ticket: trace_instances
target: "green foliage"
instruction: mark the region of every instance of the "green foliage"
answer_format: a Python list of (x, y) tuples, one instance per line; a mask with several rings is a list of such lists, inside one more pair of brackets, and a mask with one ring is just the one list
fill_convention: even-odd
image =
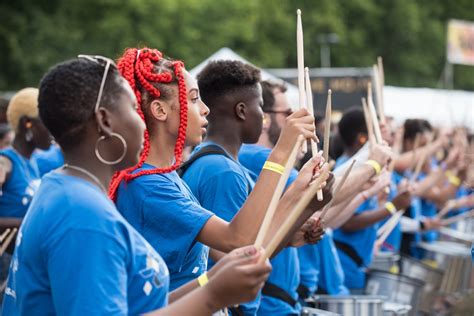
[[(161, 50), (170, 56), (184, 60), (189, 69), (223, 46), (229, 47), (261, 67), (296, 67), (295, 35), (296, 23), (295, 10), (302, 8), (305, 42), (305, 61), (309, 67), (320, 67), (318, 36), (323, 33), (338, 33), (340, 43), (331, 47), (332, 67), (370, 67), (379, 55), (383, 55), (387, 84), (403, 86), (437, 86), (445, 61), (447, 20), (453, 18), (474, 21), (474, 3), (470, 0), (279, 0), (77, 0), (18, 0), (0, 3), (0, 90), (10, 90), (36, 85), (44, 72), (55, 63), (75, 56), (80, 53), (95, 54), (117, 57), (126, 47), (147, 45)], [(454, 88), (474, 90), (474, 67), (457, 65), (454, 69)]]

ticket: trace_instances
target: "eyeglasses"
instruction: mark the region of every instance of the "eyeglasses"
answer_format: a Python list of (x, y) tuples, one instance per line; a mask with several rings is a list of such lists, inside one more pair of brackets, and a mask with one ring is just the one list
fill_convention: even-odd
[(291, 109), (287, 109), (289, 110), (278, 110), (280, 111), (274, 110), (268, 110), (264, 111), (265, 113), (278, 114), (284, 114), (286, 117), (291, 115), (292, 113), (293, 115), (293, 110)]
[(103, 91), (107, 77), (108, 72), (111, 65), (115, 67), (116, 67), (114, 61), (106, 57), (101, 56), (97, 55), (84, 55), (80, 54), (82, 55), (78, 55), (78, 58), (82, 58), (96, 63), (100, 65), (105, 67), (104, 73), (102, 79), (98, 95), (95, 107), (95, 112), (97, 112), (98, 111), (103, 92)]

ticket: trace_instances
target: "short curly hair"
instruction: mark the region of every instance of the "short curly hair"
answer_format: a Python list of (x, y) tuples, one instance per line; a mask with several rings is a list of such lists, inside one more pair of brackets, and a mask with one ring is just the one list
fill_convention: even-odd
[[(40, 118), (62, 148), (67, 149), (81, 143), (85, 135), (86, 122), (94, 117), (95, 106), (105, 68), (104, 66), (89, 60), (79, 58), (67, 61), (56, 65), (49, 70), (41, 80), (38, 97)], [(123, 89), (122, 83), (125, 82), (115, 67), (110, 67), (107, 76), (101, 100), (101, 105), (113, 106)]]
[(226, 94), (240, 91), (243, 89), (252, 88), (261, 82), (261, 74), (260, 70), (253, 66), (236, 60), (220, 60), (218, 61), (212, 61), (207, 64), (202, 71), (198, 74), (197, 79), (201, 97), (202, 99), (211, 109), (215, 102), (218, 102), (218, 98)]
[(360, 107), (352, 107), (345, 111), (341, 119), (338, 124), (338, 129), (340, 137), (343, 143), (346, 147), (350, 147), (356, 144), (358, 133), (367, 134), (367, 128), (363, 111)]

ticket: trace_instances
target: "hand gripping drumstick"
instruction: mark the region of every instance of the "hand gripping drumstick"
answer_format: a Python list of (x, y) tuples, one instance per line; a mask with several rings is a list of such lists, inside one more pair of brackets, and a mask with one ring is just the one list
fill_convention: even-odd
[(260, 261), (264, 260), (271, 257), (274, 251), (275, 251), (301, 215), (324, 181), (326, 181), (329, 176), (330, 168), (329, 164), (326, 163), (321, 170), (321, 175), (314, 182), (310, 184), (308, 189), (304, 192), (302, 196), (290, 213), (288, 217), (282, 225), (278, 230), (265, 249), (265, 255), (261, 257)]

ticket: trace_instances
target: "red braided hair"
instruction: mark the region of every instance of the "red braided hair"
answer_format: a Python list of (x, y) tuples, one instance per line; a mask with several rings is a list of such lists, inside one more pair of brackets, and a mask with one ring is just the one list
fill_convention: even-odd
[[(118, 69), (121, 74), (129, 83), (134, 92), (137, 99), (138, 105), (137, 111), (141, 118), (146, 122), (143, 110), (143, 97), (142, 93), (147, 93), (153, 98), (158, 98), (163, 94), (157, 87), (158, 84), (169, 84), (176, 80), (178, 84), (178, 88), (180, 111), (180, 121), (177, 139), (174, 150), (175, 160), (174, 164), (165, 168), (157, 168), (149, 170), (142, 170), (133, 174), (131, 172), (141, 167), (148, 157), (150, 149), (150, 144), (149, 127), (145, 130), (144, 137), (144, 147), (137, 165), (133, 167), (114, 174), (109, 187), (109, 195), (112, 200), (116, 200), (117, 190), (122, 180), (129, 181), (141, 176), (160, 173), (166, 173), (175, 170), (180, 166), (182, 159), (182, 154), (185, 143), (187, 123), (187, 109), (188, 111), (186, 88), (183, 71), (184, 71), (184, 64), (180, 61), (169, 61), (163, 58), (161, 52), (155, 49), (144, 48), (141, 50), (134, 48), (128, 48), (124, 53), (118, 62)], [(168, 62), (170, 69), (159, 73), (155, 72), (155, 66), (164, 62)]]

